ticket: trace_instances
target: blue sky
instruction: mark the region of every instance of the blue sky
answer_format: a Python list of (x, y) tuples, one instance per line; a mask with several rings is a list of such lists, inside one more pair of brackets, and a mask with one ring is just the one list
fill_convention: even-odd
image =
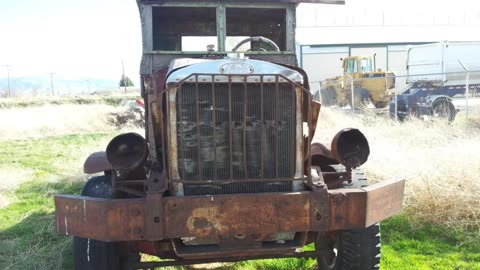
[[(138, 78), (138, 68), (141, 56), (141, 35), (139, 15), (135, 0), (83, 0), (79, 1), (57, 0), (0, 0), (0, 65), (10, 64), (13, 76), (25, 76), (48, 72), (54, 72), (62, 76), (71, 77), (79, 77), (105, 78), (117, 80), (121, 75), (121, 61), (125, 62), (127, 76)], [(4, 77), (4, 72), (0, 72), (0, 77)]]

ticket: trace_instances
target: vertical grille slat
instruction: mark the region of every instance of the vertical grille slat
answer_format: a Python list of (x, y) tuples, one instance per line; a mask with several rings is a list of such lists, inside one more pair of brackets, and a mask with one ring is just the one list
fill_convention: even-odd
[(264, 155), (264, 151), (265, 151), (263, 138), (265, 135), (265, 127), (264, 122), (265, 124), (264, 111), (264, 85), (263, 81), (264, 77), (262, 76), (261, 75), (260, 82), (260, 100), (261, 104), (260, 105), (261, 109), (260, 114), (261, 118), (260, 127), (261, 125), (260, 143), (261, 147), (260, 148), (260, 159), (261, 165), (260, 174), (260, 178), (264, 178), (264, 158), (263, 160)]
[(229, 145), (230, 163), (229, 161), (230, 172), (229, 177), (230, 175), (230, 179), (233, 179), (233, 161), (234, 163), (233, 156), (233, 146), (232, 121), (232, 85), (231, 78), (229, 78), (228, 81), (228, 110), (229, 120), (228, 124), (229, 130), (229, 138), (228, 143), (229, 141)]
[(279, 91), (278, 87), (279, 83), (278, 81), (278, 77), (276, 77), (275, 80), (275, 90), (274, 107), (275, 105), (274, 112), (274, 133), (275, 153), (275, 177), (279, 178), (279, 137), (279, 126), (279, 121), (278, 116), (279, 112), (278, 108), (280, 96), (279, 98)]
[(217, 161), (216, 163), (217, 157), (217, 139), (216, 141), (217, 136), (216, 129), (217, 129), (216, 124), (216, 108), (215, 93), (215, 89), (214, 76), (212, 76), (212, 87), (211, 91), (212, 105), (212, 125), (213, 140), (212, 138), (213, 144), (214, 157), (213, 168), (213, 178), (214, 180), (218, 179), (217, 176)]
[(197, 146), (198, 150), (197, 151), (198, 177), (199, 179), (203, 179), (202, 167), (201, 146), (202, 146), (201, 141), (202, 134), (201, 130), (202, 124), (200, 121), (200, 104), (202, 101), (199, 97), (198, 80), (198, 76), (199, 75), (195, 76), (195, 100), (198, 102), (195, 102), (196, 115), (197, 141)]
[(246, 144), (247, 146), (247, 136), (246, 132), (247, 118), (247, 107), (248, 103), (247, 98), (247, 78), (245, 75), (244, 79), (243, 90), (243, 113), (242, 133), (243, 141), (242, 139), (243, 155), (242, 153), (243, 158), (244, 176), (247, 180), (249, 177), (248, 169), (247, 156), (248, 154)]
[[(294, 89), (291, 84), (279, 82), (278, 78), (274, 81), (265, 82), (263, 76), (258, 76), (258, 82), (248, 84), (246, 75), (242, 83), (232, 82), (230, 77), (225, 83), (215, 82), (212, 75), (212, 83), (198, 82), (183, 83), (177, 93), (177, 118), (178, 168), (180, 177), (184, 180), (203, 181), (196, 184), (184, 184), (184, 195), (195, 195), (247, 193), (292, 191), (292, 183), (283, 181), (274, 182), (270, 181), (262, 182), (262, 179), (293, 179), (295, 172), (296, 122), (296, 105)], [(224, 184), (208, 184), (207, 180), (225, 180)], [(259, 179), (252, 182), (240, 182), (244, 179)]]
[(181, 89), (179, 89), (177, 95), (177, 101), (178, 114), (180, 115), (179, 119), (181, 120), (178, 124), (180, 132), (179, 133), (179, 139), (178, 144), (179, 142), (178, 148), (180, 160), (179, 158), (179, 166), (178, 164), (181, 173), (180, 176), (182, 179), (186, 179), (185, 176), (185, 157), (184, 148), (185, 150), (183, 138), (184, 138), (182, 115), (182, 93)]

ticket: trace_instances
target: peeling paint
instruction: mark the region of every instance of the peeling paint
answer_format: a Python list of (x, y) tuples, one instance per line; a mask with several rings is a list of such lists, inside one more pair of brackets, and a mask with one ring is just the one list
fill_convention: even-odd
[(87, 261), (90, 262), (90, 239), (87, 239), (87, 252), (86, 250), (87, 254)]

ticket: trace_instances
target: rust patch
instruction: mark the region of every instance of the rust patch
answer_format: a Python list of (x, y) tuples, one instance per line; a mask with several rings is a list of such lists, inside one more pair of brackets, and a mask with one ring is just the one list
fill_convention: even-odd
[(254, 233), (263, 235), (280, 232), (308, 231), (310, 226), (310, 193), (295, 193), (277, 194), (271, 193), (259, 195), (248, 194), (207, 196), (192, 196), (187, 199), (181, 198), (165, 198), (166, 226), (166, 236), (170, 238), (189, 237), (218, 237), (224, 235), (250, 234)]
[(55, 199), (56, 210), (55, 214), (56, 218), (57, 232), (64, 234), (105, 241), (138, 240), (143, 239), (144, 223), (144, 199), (138, 199), (110, 200), (79, 196), (57, 195)]

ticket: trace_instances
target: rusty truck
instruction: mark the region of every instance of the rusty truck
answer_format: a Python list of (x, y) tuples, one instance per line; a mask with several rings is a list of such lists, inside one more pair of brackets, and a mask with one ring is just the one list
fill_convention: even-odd
[[(73, 260), (75, 269), (144, 269), (214, 262), (230, 262), (268, 258), (316, 258), (320, 269), (378, 269), (380, 261), (380, 221), (401, 211), (404, 187), (404, 180), (386, 180), (369, 186), (367, 179), (356, 169), (367, 161), (370, 151), (368, 140), (360, 130), (349, 128), (339, 131), (329, 146), (313, 141), (321, 105), (313, 100), (306, 72), (298, 67), (295, 52), (295, 32), (296, 6), (302, 2), (333, 4), (343, 4), (336, 0), (231, 1), (137, 0), (141, 16), (143, 35), (143, 56), (141, 64), (141, 85), (145, 108), (145, 134), (129, 133), (118, 135), (110, 141), (105, 150), (91, 154), (84, 163), (85, 174), (97, 174), (87, 181), (80, 195), (55, 195), (56, 228), (59, 233), (73, 237)], [(142, 261), (140, 253), (159, 257), (161, 261)], [(303, 250), (310, 243), (316, 248)]]
[(377, 108), (383, 108), (387, 106), (395, 92), (395, 75), (391, 72), (387, 71), (383, 71), (376, 69), (376, 57), (358, 56), (352, 56), (340, 59), (343, 62), (343, 75), (327, 79), (321, 82), (320, 95), (323, 106), (338, 106), (342, 107), (350, 105), (358, 108), (370, 102)]

